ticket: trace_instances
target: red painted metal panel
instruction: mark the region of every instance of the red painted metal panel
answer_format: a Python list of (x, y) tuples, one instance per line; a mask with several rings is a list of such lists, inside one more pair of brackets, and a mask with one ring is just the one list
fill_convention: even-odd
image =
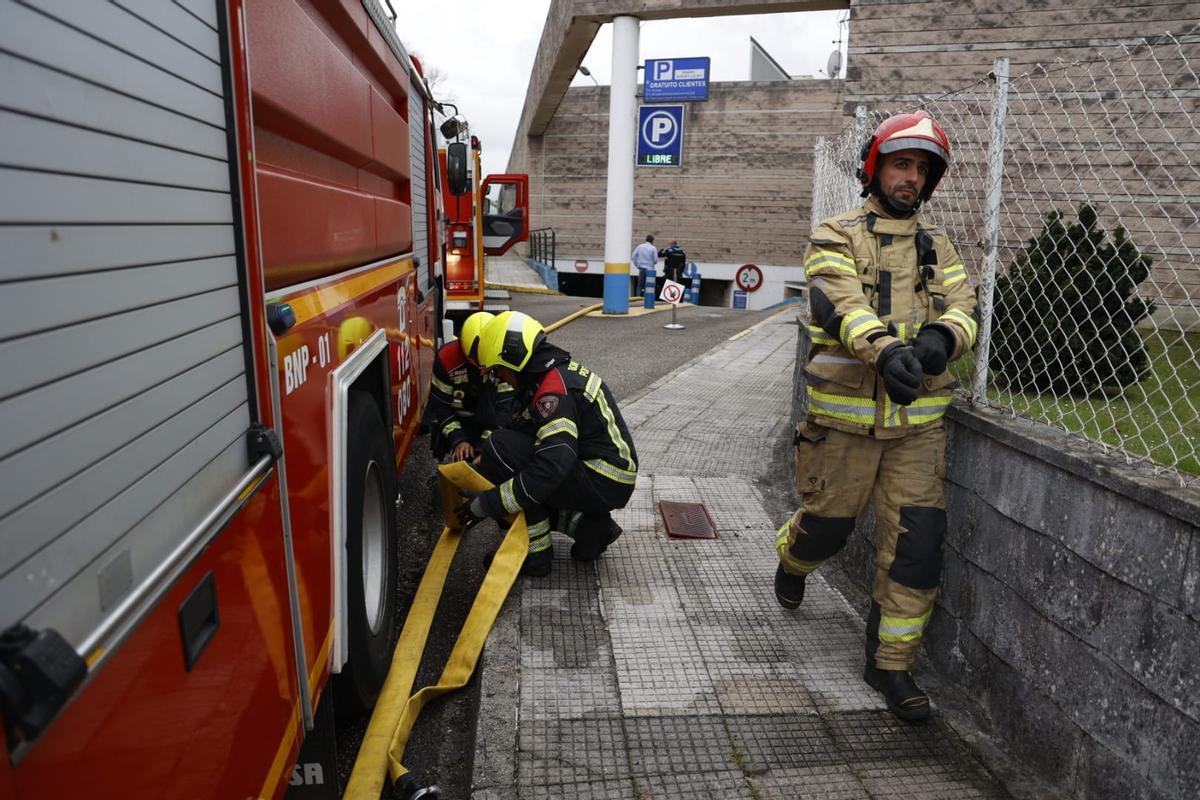
[(357, 264), (368, 262), (377, 252), (373, 198), (369, 195), (260, 169), (258, 173), (259, 208), (267, 289), (274, 289), (306, 281)]
[[(278, 480), (273, 476), (176, 584), (33, 747), (15, 772), (19, 798), (75, 797), (85, 785), (85, 795), (96, 800), (179, 797), (224, 799), (280, 795), (300, 741), (295, 706), (297, 693), (279, 512)], [(177, 612), (181, 603), (209, 570), (214, 574), (221, 625), (189, 673), (185, 667)], [(276, 759), (284, 766), (272, 782), (269, 774)]]
[(383, 252), (403, 252), (412, 248), (412, 229), (411, 210), (408, 204), (375, 197), (374, 201), (375, 215), (375, 226), (377, 233), (377, 249)]
[(370, 94), (371, 128), (373, 152), (378, 172), (393, 178), (408, 181), (411, 177), (411, 153), (409, 125), (377, 90), (372, 88)]
[[(368, 82), (352, 63), (303, 10), (293, 3), (249, 3), (247, 7), (251, 74), (256, 124), (273, 128), (356, 165), (366, 163), (371, 157)], [(259, 108), (267, 105), (274, 114), (264, 114)]]

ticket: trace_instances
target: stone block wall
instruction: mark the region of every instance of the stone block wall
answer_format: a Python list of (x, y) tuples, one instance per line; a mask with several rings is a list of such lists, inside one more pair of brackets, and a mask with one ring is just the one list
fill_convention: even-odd
[[(692, 260), (703, 262), (757, 262), (780, 265), (798, 265), (807, 239), (812, 192), (812, 155), (815, 138), (841, 125), (841, 82), (825, 80), (713, 83), (708, 102), (685, 104), (684, 164), (678, 168), (635, 168), (633, 246), (648, 233), (656, 234), (658, 245), (677, 238)], [(531, 212), (535, 227), (554, 227), (559, 258), (603, 256), (607, 171), (608, 87), (571, 87), (544, 135), (517, 143), (508, 169), (531, 174)]]
[[(1042, 425), (956, 404), (947, 416), (947, 535), (942, 592), (923, 643), (922, 662), (979, 703), (1009, 755), (1072, 798), (1191, 798), (1200, 796), (1200, 531), (1200, 489), (1181, 489), (1176, 478), (1152, 475), (1086, 448), (1081, 442)], [(824, 568), (842, 573), (858, 592), (869, 596), (874, 576), (873, 513), (868, 508), (843, 552)], [(796, 371), (797, 393), (803, 393), (803, 372)]]

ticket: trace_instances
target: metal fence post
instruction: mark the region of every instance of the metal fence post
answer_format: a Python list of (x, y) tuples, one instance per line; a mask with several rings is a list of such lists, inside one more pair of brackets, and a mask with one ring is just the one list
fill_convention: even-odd
[(825, 147), (826, 137), (818, 136), (815, 140), (813, 161), (814, 165), (813, 176), (813, 192), (810, 213), (811, 229), (815, 229), (822, 220), (820, 216), (822, 205), (820, 198), (825, 172)]
[(1000, 217), (1002, 201), (1002, 184), (1004, 169), (1005, 130), (1007, 115), (1009, 76), (1009, 59), (1000, 57), (994, 63), (993, 74), (995, 79), (988, 158), (988, 178), (985, 223), (984, 265), (980, 281), (979, 306), (979, 330), (977, 336), (975, 363), (971, 398), (973, 403), (983, 403), (986, 399), (991, 333), (993, 318), (993, 303), (999, 245)]

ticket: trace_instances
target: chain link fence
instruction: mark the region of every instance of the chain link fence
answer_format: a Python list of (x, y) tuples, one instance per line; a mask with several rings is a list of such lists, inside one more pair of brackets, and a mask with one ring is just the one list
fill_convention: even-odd
[[(1042, 65), (1010, 78), (1007, 60), (998, 60), (990, 78), (921, 103), (951, 135), (953, 163), (924, 215), (947, 230), (979, 289), (981, 322), (975, 353), (955, 366), (970, 401), (1048, 423), (1127, 457), (1173, 471), (1183, 485), (1200, 483), (1200, 105), (1200, 36), (1161, 36), (1093, 55), (1088, 61)], [(854, 121), (834, 136), (818, 139), (814, 161), (813, 223), (862, 204), (856, 172), (861, 149), (880, 121), (903, 108), (859, 108)]]

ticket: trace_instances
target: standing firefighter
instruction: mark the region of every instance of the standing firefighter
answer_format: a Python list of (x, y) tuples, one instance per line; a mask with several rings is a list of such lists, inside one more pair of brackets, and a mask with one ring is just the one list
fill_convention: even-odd
[(778, 532), (779, 563), (775, 578), (776, 599), (786, 608), (797, 608), (803, 600), (806, 576), (842, 548), (872, 493), (875, 501), (877, 557), (872, 606), (867, 621), (865, 681), (885, 696), (889, 709), (902, 720), (920, 720), (930, 716), (929, 699), (909, 675), (939, 588), (945, 530), (943, 415), (950, 402), (952, 378), (946, 364), (970, 350), (976, 338), (975, 297), (962, 262), (945, 233), (917, 216), (918, 205), (930, 198), (949, 164), (949, 138), (926, 111), (918, 111), (887, 118), (862, 150), (859, 174), (868, 201), (860, 208), (826, 220), (813, 231), (805, 258), (812, 317), (809, 331), (813, 344), (806, 367), (809, 416), (796, 430), (796, 479), (804, 504)]
[(439, 350), (433, 366), (428, 410), (431, 433), (431, 449), (435, 458), (440, 459), (448, 453), (451, 461), (471, 460), (491, 431), (506, 423), (513, 410), (515, 391), (512, 386), (498, 382), (481, 371), (478, 358), (479, 340), (483, 327), (495, 317), (490, 313), (476, 312), (464, 321), (458, 340), (447, 343)]
[(609, 513), (627, 504), (635, 486), (638, 464), (632, 439), (611, 392), (598, 375), (572, 360), (567, 352), (549, 343), (539, 322), (520, 312), (503, 312), (487, 325), (479, 346), (481, 364), (518, 389), (521, 403), (526, 405), (510, 429), (496, 431), (484, 444), (480, 472), (497, 486), (471, 499), (456, 511), (467, 524), (481, 519), (525, 512), (531, 544), (521, 573), (536, 576), (548, 575), (552, 565), (551, 522), (575, 538), (570, 555), (579, 562), (597, 559), (622, 532)]

